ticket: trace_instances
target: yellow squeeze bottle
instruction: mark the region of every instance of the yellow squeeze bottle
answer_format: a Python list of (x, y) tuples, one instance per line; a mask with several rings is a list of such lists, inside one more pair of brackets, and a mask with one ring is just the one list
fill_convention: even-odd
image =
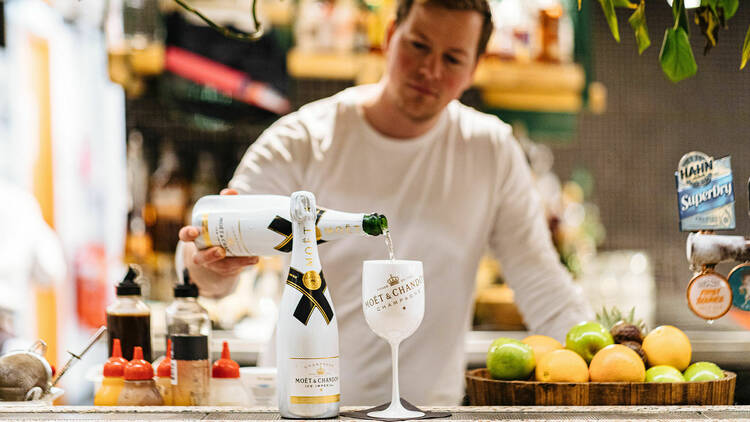
[(103, 379), (102, 384), (96, 393), (94, 399), (94, 406), (113, 406), (117, 405), (118, 398), (124, 385), (124, 381), (123, 377), (125, 364), (127, 364), (127, 360), (122, 357), (120, 339), (114, 338), (112, 348), (112, 355), (105, 364), (103, 370)]

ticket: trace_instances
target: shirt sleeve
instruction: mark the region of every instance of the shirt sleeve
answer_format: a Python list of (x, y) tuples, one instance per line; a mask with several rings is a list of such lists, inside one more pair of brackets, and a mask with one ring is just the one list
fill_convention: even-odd
[(591, 319), (593, 314), (579, 286), (574, 284), (569, 273), (562, 265), (553, 244), (539, 195), (534, 185), (530, 169), (520, 147), (509, 132), (498, 141), (498, 163), (495, 195), (496, 213), (490, 237), (490, 250), (500, 262), (507, 282), (514, 292), (514, 298), (528, 329), (533, 333), (548, 335), (562, 341), (570, 327), (581, 321)]
[(247, 150), (235, 171), (233, 176), (228, 186), (244, 194), (271, 194), (288, 195), (299, 189), (304, 179), (304, 173), (311, 154), (310, 144), (312, 140), (309, 131), (300, 118), (299, 112), (295, 112), (281, 118), (264, 131), (260, 136)]

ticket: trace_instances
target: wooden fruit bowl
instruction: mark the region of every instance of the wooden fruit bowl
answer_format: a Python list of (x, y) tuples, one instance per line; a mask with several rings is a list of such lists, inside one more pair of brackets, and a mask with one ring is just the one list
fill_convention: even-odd
[(550, 406), (639, 405), (733, 405), (736, 380), (736, 373), (724, 371), (725, 377), (716, 381), (669, 383), (590, 382), (582, 383), (558, 383), (531, 381), (504, 381), (492, 379), (486, 367), (467, 371), (466, 375), (467, 389), (470, 405), (475, 406), (501, 405), (510, 406), (527, 406), (531, 405)]

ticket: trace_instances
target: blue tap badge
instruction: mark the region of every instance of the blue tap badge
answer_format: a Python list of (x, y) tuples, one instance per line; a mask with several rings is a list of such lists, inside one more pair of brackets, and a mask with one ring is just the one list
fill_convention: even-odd
[(675, 174), (678, 194), (678, 206), (681, 231), (716, 230), (728, 230), (735, 229), (735, 214), (734, 205), (735, 201), (731, 168), (731, 157), (727, 156), (717, 160), (703, 153), (694, 151), (684, 155), (679, 162), (678, 170)]

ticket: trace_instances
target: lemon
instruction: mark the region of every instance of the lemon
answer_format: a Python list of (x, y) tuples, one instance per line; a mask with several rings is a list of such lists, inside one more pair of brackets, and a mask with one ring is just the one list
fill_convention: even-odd
[(642, 348), (651, 366), (664, 365), (672, 366), (680, 371), (684, 371), (690, 363), (692, 351), (690, 340), (684, 332), (674, 326), (668, 325), (656, 327), (643, 339)]
[(587, 382), (589, 379), (589, 369), (584, 359), (579, 355), (571, 350), (563, 349), (559, 349), (545, 353), (537, 363), (535, 375), (537, 381), (550, 382)]
[(590, 380), (596, 382), (644, 382), (646, 375), (646, 370), (643, 361), (637, 353), (628, 347), (620, 344), (614, 344), (603, 348), (594, 355), (589, 366), (589, 372)]

